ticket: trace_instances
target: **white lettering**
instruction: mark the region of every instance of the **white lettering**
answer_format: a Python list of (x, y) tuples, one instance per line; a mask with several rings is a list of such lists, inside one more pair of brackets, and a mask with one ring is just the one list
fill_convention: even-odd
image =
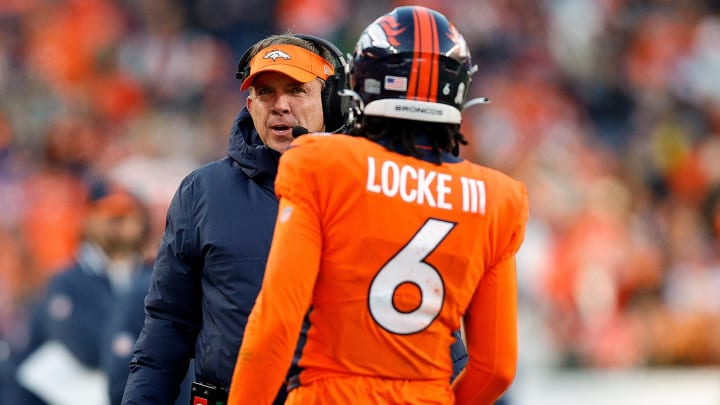
[(466, 212), (478, 213), (485, 214), (486, 206), (486, 190), (484, 181), (462, 177), (461, 176), (462, 192), (462, 210)]
[(448, 210), (452, 208), (452, 204), (450, 202), (446, 201), (446, 197), (451, 193), (451, 189), (448, 184), (452, 181), (452, 176), (444, 173), (440, 173), (437, 177), (437, 184), (436, 188), (437, 198), (437, 203), (439, 208), (448, 209)]
[(368, 156), (368, 175), (367, 179), (366, 188), (369, 192), (380, 193), (381, 189), (380, 185), (375, 182), (375, 160), (372, 156)]
[(400, 195), (403, 200), (407, 202), (415, 202), (417, 195), (417, 190), (411, 189), (408, 185), (408, 177), (416, 181), (418, 176), (414, 167), (406, 165), (401, 168), (400, 176), (401, 174), (401, 182)]
[(485, 214), (486, 210), (486, 190), (484, 181), (479, 180), (475, 180), (475, 183), (477, 187), (478, 191), (479, 199), (479, 203), (478, 212), (481, 214)]
[(399, 173), (400, 169), (396, 163), (392, 161), (385, 161), (382, 165), (382, 172), (381, 176), (382, 186), (382, 193), (389, 197), (394, 197), (398, 192), (400, 186), (399, 177)]
[[(451, 200), (453, 177), (449, 174), (418, 168), (412, 165), (400, 165), (393, 160), (378, 161), (373, 157), (369, 156), (367, 160), (368, 166), (366, 187), (367, 191), (380, 194), (392, 198), (399, 197), (404, 201), (449, 210), (453, 209)], [(466, 178), (462, 184), (463, 190), (463, 198), (466, 198), (468, 183)]]
[(476, 188), (473, 180), (472, 179), (468, 179), (470, 198), (470, 207), (469, 212), (476, 212), (477, 203), (478, 199), (477, 192), (477, 188)]
[(418, 178), (418, 191), (419, 193), (417, 202), (420, 204), (424, 204), (427, 198), (427, 204), (432, 207), (436, 207), (435, 201), (431, 192), (430, 185), (434, 180), (437, 172), (431, 171), (426, 174), (424, 169), (419, 169)]
[(462, 188), (462, 209), (464, 212), (468, 212), (470, 208), (469, 193), (469, 179), (465, 178), (466, 177), (461, 177), (460, 180), (461, 180)]

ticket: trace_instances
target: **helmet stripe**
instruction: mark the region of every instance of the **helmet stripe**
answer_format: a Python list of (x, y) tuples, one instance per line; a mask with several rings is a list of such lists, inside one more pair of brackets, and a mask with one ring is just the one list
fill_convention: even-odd
[(437, 96), (439, 77), (439, 55), (440, 51), (439, 40), (439, 34), (437, 25), (437, 21), (434, 14), (429, 14), (430, 22), (430, 31), (432, 35), (432, 50), (430, 55), (431, 71), (429, 87), (428, 101), (437, 102)]
[(428, 89), (431, 76), (431, 67), (432, 67), (427, 59), (430, 49), (428, 49), (431, 45), (431, 38), (432, 34), (430, 25), (431, 17), (426, 9), (416, 9), (418, 25), (415, 25), (419, 32), (420, 42), (420, 51), (418, 57), (419, 58), (418, 87), (417, 97), (422, 100), (427, 100), (428, 94)]
[(410, 78), (410, 85), (408, 91), (408, 99), (416, 99), (428, 101), (437, 101), (437, 96), (438, 76), (439, 60), (437, 55), (439, 51), (439, 38), (437, 30), (437, 23), (435, 20), (434, 15), (424, 8), (413, 8), (414, 30), (414, 60), (412, 66)]
[(417, 91), (419, 66), (420, 61), (418, 57), (420, 44), (419, 33), (419, 26), (417, 13), (414, 9), (412, 12), (413, 18), (414, 35), (413, 42), (413, 58), (411, 66), (407, 94), (406, 98), (410, 100), (415, 99)]

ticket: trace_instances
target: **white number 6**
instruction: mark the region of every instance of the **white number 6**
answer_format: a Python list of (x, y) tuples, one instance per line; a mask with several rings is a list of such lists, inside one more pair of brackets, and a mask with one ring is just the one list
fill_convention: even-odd
[[(440, 313), (443, 305), (445, 290), (443, 281), (437, 269), (424, 261), (427, 256), (439, 245), (454, 227), (454, 223), (433, 219), (429, 219), (418, 231), (412, 239), (377, 273), (370, 286), (368, 304), (370, 312), (374, 320), (383, 328), (390, 332), (398, 334), (411, 334), (419, 332), (428, 327)], [(409, 312), (404, 312), (395, 307), (393, 303), (393, 297), (398, 287), (406, 283), (411, 283), (418, 287), (421, 293), (420, 304), (417, 308)]]

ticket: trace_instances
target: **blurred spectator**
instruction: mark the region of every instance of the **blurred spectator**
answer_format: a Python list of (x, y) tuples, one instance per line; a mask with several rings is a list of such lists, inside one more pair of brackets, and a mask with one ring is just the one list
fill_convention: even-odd
[[(128, 376), (129, 366), (135, 342), (139, 335), (145, 320), (144, 301), (150, 282), (151, 271), (143, 271), (135, 277), (128, 293), (119, 297), (108, 317), (106, 333), (104, 335), (103, 346), (101, 358), (101, 367), (108, 377), (108, 385), (110, 401), (110, 405), (120, 405)], [(175, 402), (176, 405), (187, 405), (190, 401), (190, 385), (195, 375), (192, 361), (182, 386), (180, 394)]]
[(99, 147), (100, 138), (99, 127), (90, 125), (88, 117), (77, 115), (68, 115), (54, 119), (47, 131), (43, 152), (32, 171), (24, 180), (23, 185), (24, 198), (27, 204), (23, 228), (25, 237), (35, 250), (32, 255), (38, 259), (38, 266), (42, 270), (55, 269), (65, 262), (72, 254), (77, 237), (77, 224), (82, 214), (83, 206), (77, 204), (77, 196), (86, 191), (82, 179)]
[[(131, 291), (136, 279), (147, 284), (150, 267), (141, 257), (149, 226), (148, 214), (142, 202), (130, 194), (103, 182), (96, 182), (90, 187), (87, 208), (83, 212), (81, 242), (73, 261), (54, 275), (39, 296), (31, 314), (29, 342), (19, 357), (18, 367), (15, 376), (20, 386), (14, 403), (55, 403), (57, 396), (72, 398), (86, 398), (83, 403), (107, 403), (107, 377), (100, 372), (107, 323), (120, 299)], [(76, 205), (79, 197), (83, 194), (75, 194)]]
[(277, 0), (246, 0), (242, 1), (228, 0), (182, 0), (180, 1), (188, 11), (188, 24), (185, 28), (209, 33), (222, 41), (231, 48), (233, 57), (228, 60), (238, 61), (241, 56), (252, 44), (274, 32), (285, 32), (287, 29), (276, 29), (275, 14), (278, 9)]
[(176, 108), (197, 105), (204, 88), (209, 84), (221, 60), (225, 58), (223, 46), (206, 33), (188, 29), (187, 22), (187, 11), (182, 3), (171, 0), (132, 2), (132, 10), (139, 21), (136, 27), (127, 35), (119, 46), (119, 68), (138, 79), (153, 102), (163, 106)]
[(347, 0), (338, 0), (330, 2), (319, 0), (279, 0), (277, 8), (275, 23), (281, 31), (301, 32), (310, 35), (331, 39), (337, 38), (338, 34), (343, 28), (344, 23), (348, 18), (349, 5)]

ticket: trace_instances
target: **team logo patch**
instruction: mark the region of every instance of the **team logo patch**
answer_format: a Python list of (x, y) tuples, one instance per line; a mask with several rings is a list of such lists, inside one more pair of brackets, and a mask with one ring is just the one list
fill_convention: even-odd
[(272, 59), (274, 63), (278, 57), (286, 60), (290, 60), (292, 58), (288, 54), (280, 50), (275, 49), (271, 51), (264, 55), (263, 59)]
[(289, 220), (291, 216), (293, 210), (293, 206), (286, 206), (279, 216), (279, 222), (285, 222)]

